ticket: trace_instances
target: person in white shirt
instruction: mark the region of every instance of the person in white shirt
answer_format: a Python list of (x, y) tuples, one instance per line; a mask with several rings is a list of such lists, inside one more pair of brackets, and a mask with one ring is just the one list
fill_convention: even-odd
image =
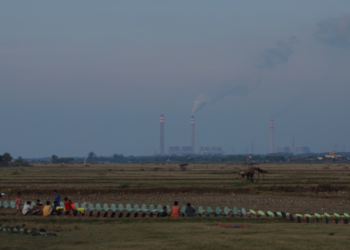
[(31, 201), (27, 201), (27, 202), (24, 206), (22, 210), (22, 214), (24, 215), (28, 215), (26, 214), (32, 209), (31, 206)]

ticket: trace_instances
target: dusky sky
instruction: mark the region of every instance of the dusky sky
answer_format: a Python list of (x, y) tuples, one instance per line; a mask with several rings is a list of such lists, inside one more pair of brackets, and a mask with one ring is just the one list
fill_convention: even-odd
[(195, 111), (196, 127), (196, 151), (200, 145), (223, 146), (227, 153), (244, 153), (254, 140), (255, 153), (267, 153), (269, 142), (269, 119), (275, 119), (275, 146), (291, 146), (293, 134), (297, 145), (310, 146), (313, 152), (333, 151), (337, 145), (338, 151), (350, 150), (350, 118), (347, 110), (350, 103), (350, 4), (349, 0), (233, 1), (180, 1), (0, 1), (0, 80), (1, 130), (0, 153), (9, 152), (16, 157), (71, 156), (85, 156), (91, 151), (103, 156), (115, 154), (134, 155), (150, 155), (159, 150), (159, 115), (165, 115), (165, 147), (190, 145), (190, 117)]

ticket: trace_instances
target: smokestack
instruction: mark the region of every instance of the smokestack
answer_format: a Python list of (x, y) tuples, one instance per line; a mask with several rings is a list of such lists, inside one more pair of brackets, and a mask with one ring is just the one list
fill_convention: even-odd
[(274, 153), (274, 120), (270, 120), (270, 153)]
[(195, 151), (194, 138), (194, 116), (192, 116), (191, 119), (191, 145), (193, 153)]
[(162, 114), (160, 117), (160, 155), (164, 155), (164, 117)]

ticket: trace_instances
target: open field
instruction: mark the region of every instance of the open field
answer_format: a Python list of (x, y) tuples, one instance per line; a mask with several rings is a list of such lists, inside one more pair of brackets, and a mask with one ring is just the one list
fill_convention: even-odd
[[(41, 218), (18, 218), (7, 220), (4, 224), (13, 225), (23, 221), (30, 227), (44, 227), (50, 232), (58, 233), (58, 237), (47, 237), (11, 234), (0, 232), (1, 249), (36, 249), (40, 248), (49, 249), (180, 249), (297, 249), (347, 249), (350, 242), (349, 234), (350, 230), (349, 225), (327, 225), (323, 223), (315, 224), (296, 224), (281, 220), (253, 219), (229, 218), (184, 218), (180, 219), (166, 218), (150, 218), (131, 220), (126, 218), (118, 220), (109, 219), (105, 220), (95, 218), (86, 220), (76, 218), (68, 219), (49, 219), (45, 220)], [(252, 227), (248, 229), (222, 228), (217, 225), (218, 221), (223, 221), (224, 224), (246, 224)], [(329, 233), (335, 233), (331, 237)]]
[[(62, 198), (67, 196), (74, 202), (88, 202), (104, 204), (143, 205), (172, 205), (174, 200), (178, 200), (181, 207), (190, 201), (194, 207), (207, 206), (224, 208), (224, 206), (266, 211), (281, 211), (293, 213), (337, 213), (341, 214), (350, 212), (350, 165), (328, 164), (262, 164), (258, 167), (268, 171), (263, 180), (257, 183), (241, 182), (238, 173), (248, 168), (247, 166), (222, 164), (190, 164), (188, 171), (180, 171), (177, 164), (160, 165), (144, 164), (106, 164), (85, 166), (79, 165), (53, 165), (49, 164), (23, 168), (4, 167), (0, 168), (0, 191), (6, 193), (6, 198), (1, 200), (14, 200), (16, 193), (21, 190), (23, 200), (53, 200), (53, 189), (58, 189)], [(0, 225), (18, 225), (23, 223), (37, 227), (42, 226), (58, 234), (58, 237), (33, 237), (26, 235), (10, 235), (0, 231), (0, 242), (4, 242), (0, 249), (29, 249), (33, 248), (58, 249), (68, 248), (77, 249), (149, 249), (153, 248), (168, 249), (178, 248), (189, 249), (237, 248), (244, 249), (295, 249), (296, 245), (302, 249), (346, 249), (349, 242), (349, 224), (327, 225), (325, 223), (299, 224), (278, 219), (260, 218), (233, 218), (227, 217), (205, 218), (183, 218), (174, 220), (170, 218), (66, 218), (62, 217), (44, 218), (40, 216), (24, 217), (14, 216), (15, 210), (0, 208)], [(252, 229), (225, 229), (217, 226), (218, 221), (233, 224), (250, 224)], [(329, 236), (332, 231), (335, 235)]]
[(24, 168), (0, 168), (0, 190), (8, 194), (9, 199), (14, 199), (15, 195), (18, 190), (22, 192), (24, 200), (33, 200), (37, 198), (44, 200), (52, 200), (52, 190), (58, 188), (62, 197), (68, 196), (75, 202), (113, 203), (132, 204), (154, 204), (171, 205), (174, 200), (178, 200), (182, 204), (190, 202), (196, 207), (200, 206), (241, 207), (252, 209), (283, 211), (295, 213), (325, 213), (342, 213), (349, 210), (350, 192), (350, 170), (347, 165), (331, 164), (270, 164), (260, 165), (261, 168), (268, 171), (263, 181), (256, 183), (242, 182), (238, 173), (246, 169), (246, 166), (221, 164), (198, 164), (190, 165), (188, 171), (179, 171), (178, 165), (174, 164), (165, 165), (139, 164), (113, 164), (93, 165), (86, 167), (79, 165), (63, 166), (47, 164)]

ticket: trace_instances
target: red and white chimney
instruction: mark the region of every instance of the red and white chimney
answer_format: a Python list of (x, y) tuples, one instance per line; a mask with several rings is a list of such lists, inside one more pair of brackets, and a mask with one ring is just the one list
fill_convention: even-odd
[(164, 115), (161, 115), (160, 118), (160, 155), (164, 155)]
[(192, 151), (195, 152), (194, 136), (194, 116), (192, 116), (191, 119), (191, 143)]
[(270, 153), (274, 153), (274, 120), (270, 120)]

